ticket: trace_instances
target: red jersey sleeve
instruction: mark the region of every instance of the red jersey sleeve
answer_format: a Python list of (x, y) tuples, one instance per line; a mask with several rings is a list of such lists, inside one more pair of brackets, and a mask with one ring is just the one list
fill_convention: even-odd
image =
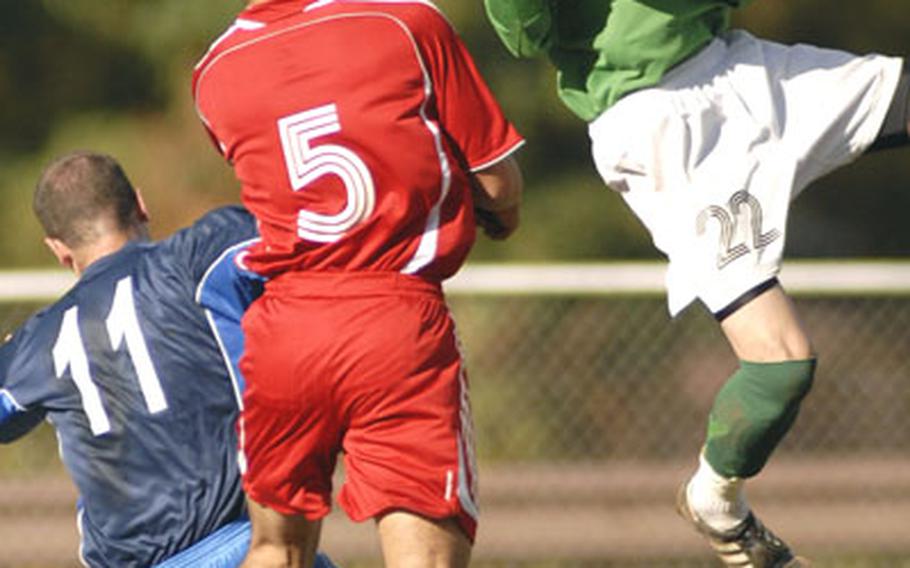
[(427, 8), (421, 26), (416, 26), (417, 42), (429, 67), (428, 71), (434, 89), (439, 122), (463, 155), (470, 170), (475, 171), (482, 169), (506, 157), (523, 144), (524, 140), (506, 118), (489, 88), (481, 76), (471, 56), (455, 31), (442, 14), (431, 8)]

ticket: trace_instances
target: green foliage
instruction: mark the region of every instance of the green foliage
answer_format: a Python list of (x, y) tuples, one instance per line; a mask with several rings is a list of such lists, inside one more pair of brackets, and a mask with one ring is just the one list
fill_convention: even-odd
[(0, 137), (0, 163), (12, 155), (38, 151), (54, 129), (57, 121), (69, 115), (97, 108), (121, 111), (143, 108), (159, 108), (166, 103), (166, 93), (157, 87), (155, 70), (151, 63), (128, 48), (116, 48), (105, 38), (53, 18), (36, 2), (22, 2), (13, 10), (8, 10), (0, 21)]
[(115, 2), (108, 0), (42, 0), (49, 16), (70, 28), (80, 30), (88, 36), (102, 38), (111, 45), (137, 51), (157, 65), (166, 68), (172, 64), (175, 58), (198, 58), (214, 34), (229, 25), (238, 9), (244, 4), (240, 1), (215, 0), (199, 0), (191, 2), (184, 0), (119, 0)]

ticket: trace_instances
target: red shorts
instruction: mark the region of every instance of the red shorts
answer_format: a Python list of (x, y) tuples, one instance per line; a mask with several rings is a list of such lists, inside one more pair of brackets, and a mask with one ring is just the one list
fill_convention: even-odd
[(246, 458), (245, 489), (251, 499), (284, 514), (300, 514), (314, 521), (330, 511), (333, 472), (338, 453), (344, 451), (345, 481), (338, 498), (341, 506), (355, 522), (399, 509), (437, 519), (456, 517), (472, 541), (476, 530), (475, 475), (473, 436), (466, 383), (453, 323), (438, 285), (412, 276), (390, 273), (292, 273), (269, 282), (263, 296), (253, 304), (242, 321), (247, 343), (240, 366), (247, 382), (240, 424), (242, 450)]

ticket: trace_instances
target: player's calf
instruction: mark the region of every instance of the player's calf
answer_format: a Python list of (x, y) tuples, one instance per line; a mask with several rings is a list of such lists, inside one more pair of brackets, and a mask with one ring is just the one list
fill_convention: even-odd
[(717, 530), (726, 530), (743, 521), (750, 511), (742, 495), (742, 485), (744, 480), (755, 475), (763, 468), (769, 457), (795, 421), (801, 403), (812, 386), (816, 359), (771, 363), (742, 362), (741, 367), (717, 393), (710, 415), (706, 442), (698, 469), (690, 482), (689, 495), (690, 504), (702, 519)]
[(747, 478), (756, 475), (763, 467), (771, 453), (793, 424), (802, 401), (811, 388), (816, 366), (816, 359), (769, 363), (757, 363), (742, 361), (740, 369), (730, 378), (717, 394), (710, 414), (705, 451), (706, 460), (717, 473), (727, 478)]

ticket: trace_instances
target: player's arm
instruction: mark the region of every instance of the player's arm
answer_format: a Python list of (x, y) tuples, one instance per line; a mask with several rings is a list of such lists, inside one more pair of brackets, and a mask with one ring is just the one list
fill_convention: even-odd
[(220, 348), (239, 389), (243, 391), (244, 383), (239, 367), (239, 362), (244, 346), (244, 339), (241, 322), (244, 312), (263, 291), (265, 282), (263, 278), (245, 269), (239, 259), (246, 249), (248, 243), (239, 243), (229, 249), (213, 264), (199, 283), (197, 288), (196, 301), (207, 311), (209, 323), (218, 341)]
[(12, 391), (7, 388), (8, 381), (16, 348), (17, 341), (15, 337), (4, 343), (0, 350), (0, 443), (9, 443), (25, 435), (41, 423), (44, 418), (44, 412), (25, 408), (17, 401)]
[(39, 425), (44, 420), (44, 413), (39, 411), (23, 409), (19, 407), (6, 391), (0, 390), (0, 443), (9, 443), (15, 441), (29, 432)]
[(520, 220), (519, 212), (523, 188), (523, 177), (514, 156), (510, 155), (489, 166), (473, 172), (474, 181), (473, 188), (474, 205), (478, 224), (490, 238), (499, 240), (507, 238), (518, 228)]
[(488, 18), (495, 31), (508, 50), (516, 57), (532, 57), (547, 51), (552, 44), (554, 33), (549, 0), (483, 0)]
[(231, 232), (231, 241), (236, 241), (238, 235), (251, 238), (238, 242), (222, 242), (223, 249), (214, 261), (207, 266), (202, 277), (197, 283), (195, 300), (206, 310), (211, 328), (217, 339), (226, 363), (238, 389), (243, 392), (244, 382), (239, 367), (239, 361), (243, 351), (244, 343), (241, 321), (244, 313), (249, 306), (263, 292), (264, 278), (247, 270), (240, 259), (250, 245), (259, 238), (254, 218), (245, 210), (236, 207), (211, 213), (217, 218), (227, 219), (235, 230)]
[(470, 172), (476, 223), (493, 239), (504, 239), (514, 232), (519, 222), (518, 207), (520, 203), (523, 185), (520, 170), (513, 156), (514, 152), (523, 145), (524, 141), (504, 115), (491, 91), (483, 79), (467, 49), (450, 24), (436, 10), (424, 9), (422, 13), (425, 17), (414, 22), (414, 31), (427, 62), (436, 97), (436, 108), (441, 125), (459, 153), (465, 168)]

